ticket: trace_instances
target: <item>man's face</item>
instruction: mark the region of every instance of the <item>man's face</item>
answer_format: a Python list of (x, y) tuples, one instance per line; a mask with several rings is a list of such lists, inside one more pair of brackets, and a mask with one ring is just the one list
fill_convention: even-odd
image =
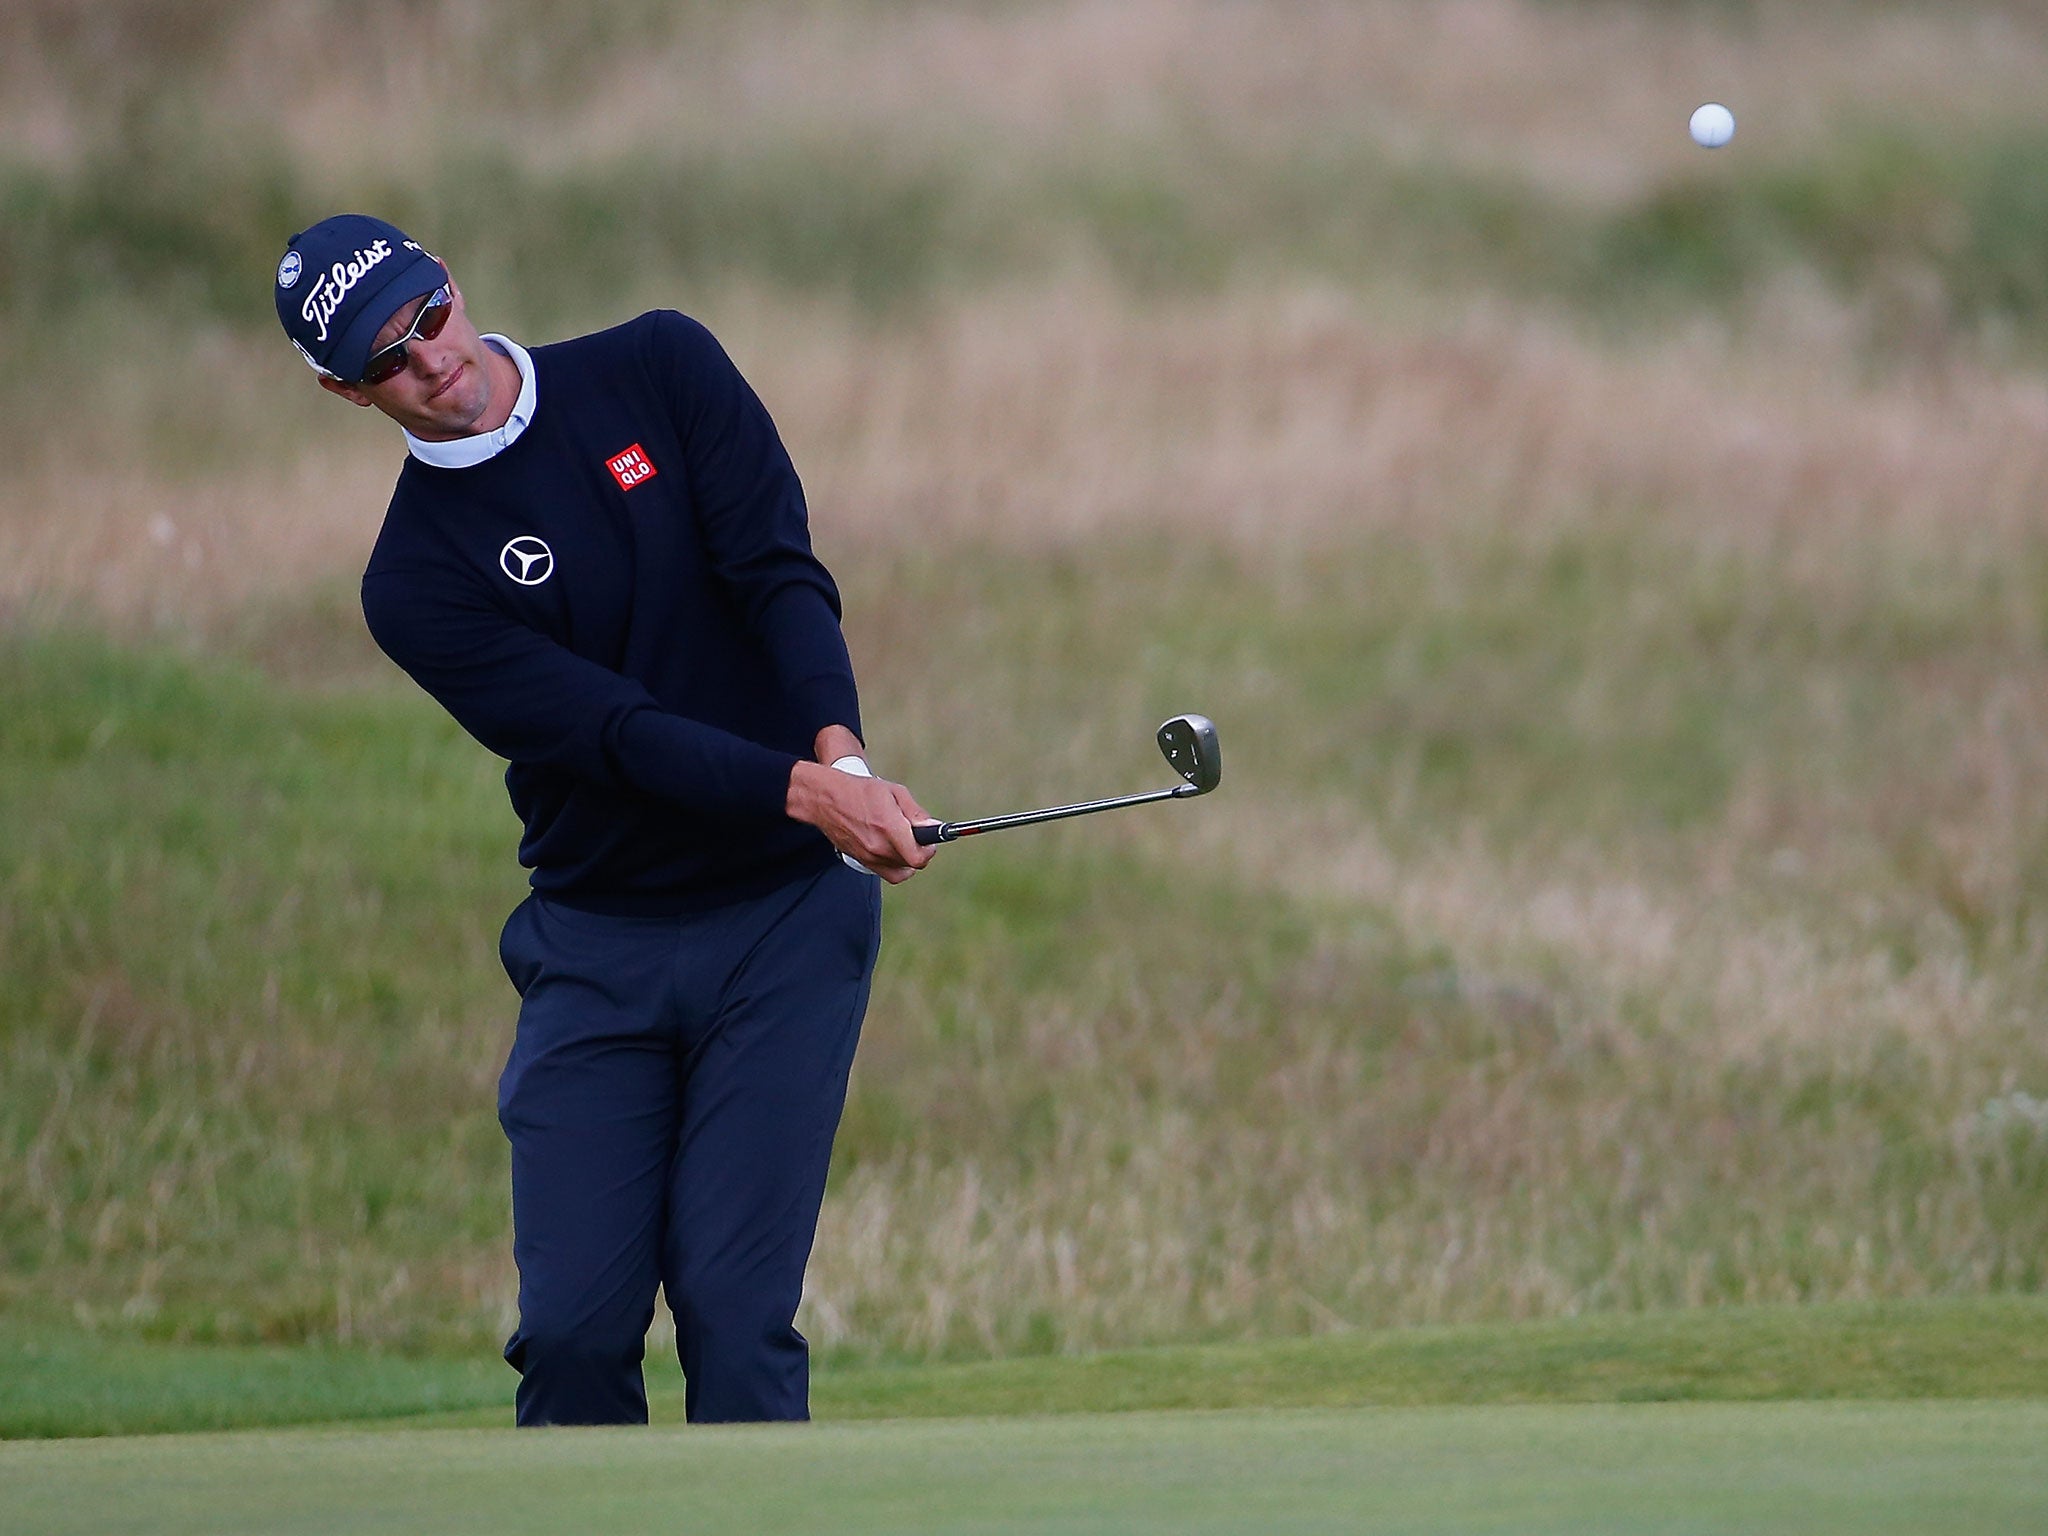
[[(450, 276), (451, 312), (437, 335), (429, 340), (414, 334), (406, 343), (406, 366), (394, 376), (376, 384), (345, 383), (323, 378), (323, 387), (362, 406), (374, 406), (416, 437), (433, 442), (469, 436), (491, 403), (492, 383), (486, 345), (468, 317), (461, 292)], [(381, 328), (371, 347), (371, 356), (407, 335), (428, 300), (425, 296), (405, 303)]]

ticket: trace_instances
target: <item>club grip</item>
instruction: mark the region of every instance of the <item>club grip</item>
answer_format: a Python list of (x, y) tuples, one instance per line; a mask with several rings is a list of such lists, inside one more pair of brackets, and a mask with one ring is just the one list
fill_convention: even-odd
[(915, 841), (920, 845), (925, 846), (937, 844), (944, 840), (945, 823), (931, 823), (929, 824), (916, 824), (913, 829)]

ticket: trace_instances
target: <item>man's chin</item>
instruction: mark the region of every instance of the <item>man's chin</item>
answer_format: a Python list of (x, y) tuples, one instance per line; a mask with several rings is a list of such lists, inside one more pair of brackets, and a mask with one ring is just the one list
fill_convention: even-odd
[(423, 409), (439, 417), (445, 417), (462, 409), (470, 392), (469, 385), (474, 376), (468, 366), (458, 366), (455, 372), (423, 401)]
[(470, 392), (465, 381), (459, 381), (456, 385), (432, 401), (425, 416), (431, 431), (440, 436), (454, 438), (476, 435), (476, 424), (483, 414), (488, 400)]

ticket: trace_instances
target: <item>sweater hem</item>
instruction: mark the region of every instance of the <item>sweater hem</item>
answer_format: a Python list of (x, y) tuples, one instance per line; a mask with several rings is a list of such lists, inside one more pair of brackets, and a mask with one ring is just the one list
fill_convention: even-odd
[(530, 883), (534, 893), (550, 902), (597, 915), (624, 917), (668, 918), (692, 914), (753, 900), (791, 883), (813, 878), (831, 865), (836, 854), (821, 836), (816, 847), (806, 846), (739, 879), (722, 880), (715, 884), (648, 891), (590, 889), (585, 887), (552, 888), (543, 884), (539, 871)]

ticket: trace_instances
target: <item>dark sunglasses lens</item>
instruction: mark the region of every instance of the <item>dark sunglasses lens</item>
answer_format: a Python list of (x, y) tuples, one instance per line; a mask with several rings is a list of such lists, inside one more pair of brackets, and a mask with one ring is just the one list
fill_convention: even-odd
[(360, 382), (369, 386), (385, 382), (405, 369), (408, 362), (406, 343), (415, 337), (428, 340), (435, 339), (444, 327), (452, 311), (452, 298), (445, 287), (431, 296), (404, 337), (371, 357)]
[(452, 300), (442, 300), (431, 304), (423, 310), (414, 332), (420, 338), (430, 340), (436, 338), (445, 325), (452, 311)]
[(376, 354), (370, 359), (360, 382), (366, 385), (374, 385), (387, 381), (403, 371), (407, 363), (405, 344), (401, 342)]

